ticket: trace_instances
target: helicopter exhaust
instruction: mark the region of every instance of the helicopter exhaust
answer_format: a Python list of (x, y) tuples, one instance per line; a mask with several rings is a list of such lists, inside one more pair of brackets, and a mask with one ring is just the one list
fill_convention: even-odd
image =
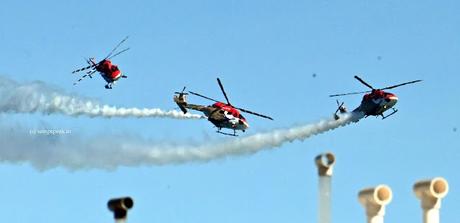
[(339, 113), (340, 111), (340, 114), (344, 114), (348, 112), (346, 107), (344, 106), (344, 102), (341, 102), (340, 104), (339, 100), (336, 100), (337, 105), (338, 107), (334, 114), (335, 121), (336, 120), (338, 120), (340, 118)]
[(74, 171), (79, 170), (98, 169), (113, 170), (119, 167), (127, 167), (165, 165), (174, 165), (193, 162), (197, 163), (239, 156), (248, 156), (259, 152), (272, 150), (280, 147), (285, 144), (297, 141), (302, 141), (315, 136), (355, 122), (364, 116), (360, 113), (346, 113), (338, 120), (330, 118), (299, 126), (292, 126), (285, 128), (275, 129), (242, 137), (222, 140), (207, 140), (200, 143), (185, 141), (163, 140), (159, 141), (131, 135), (98, 134), (88, 137), (81, 136), (77, 133), (63, 134), (46, 131), (44, 136), (40, 131), (35, 131), (16, 125), (12, 128), (7, 124), (0, 125), (0, 140), (2, 144), (0, 151), (1, 162), (16, 163), (27, 163), (40, 171), (61, 167)]
[[(352, 112), (341, 115), (338, 121), (333, 118), (322, 119), (315, 122), (302, 125), (295, 125), (284, 128), (276, 129), (230, 140), (206, 141), (199, 143), (179, 143), (175, 141), (157, 141), (131, 135), (96, 134), (90, 137), (82, 137), (77, 134), (67, 134), (62, 137), (41, 137), (45, 136), (54, 136), (66, 131), (36, 131), (16, 125), (12, 128), (8, 126), (0, 125), (0, 141), (3, 142), (0, 152), (1, 162), (20, 163), (27, 162), (39, 170), (44, 170), (60, 166), (71, 170), (86, 169), (114, 169), (122, 166), (167, 165), (194, 162), (203, 162), (230, 157), (250, 155), (265, 150), (275, 149), (287, 143), (295, 141), (302, 141), (313, 136), (356, 122), (365, 116), (361, 112)], [(40, 82), (20, 85), (11, 80), (0, 76), (0, 113), (27, 113), (60, 114), (72, 116), (105, 117), (165, 117), (181, 119), (196, 119), (205, 117), (200, 115), (184, 114), (180, 111), (163, 111), (159, 109), (119, 108), (113, 106), (103, 105), (96, 101), (78, 97), (52, 88)], [(29, 132), (28, 136), (23, 134)]]
[(11, 113), (40, 113), (48, 115), (53, 114), (58, 114), (79, 117), (77, 116), (98, 117), (111, 118), (116, 117), (125, 118), (129, 117), (142, 118), (163, 118), (186, 119), (201, 119), (205, 116), (193, 114), (185, 114), (176, 110), (165, 111), (158, 108), (127, 108), (105, 105), (95, 100), (81, 97), (71, 94), (66, 93), (61, 90), (51, 87), (42, 82), (34, 82), (26, 84), (19, 84), (12, 80), (0, 76), (0, 112)]
[(377, 187), (364, 189), (359, 192), (358, 197), (359, 201), (365, 209), (368, 223), (384, 223), (385, 207), (392, 201), (392, 192), (391, 188), (385, 185), (378, 185)]
[(423, 212), (423, 223), (440, 223), (440, 215), (439, 211), (441, 207), (441, 201), (447, 194), (449, 190), (449, 186), (447, 181), (444, 178), (438, 177), (433, 179), (420, 181), (415, 183), (413, 187), (413, 190), (417, 198), (420, 199)]

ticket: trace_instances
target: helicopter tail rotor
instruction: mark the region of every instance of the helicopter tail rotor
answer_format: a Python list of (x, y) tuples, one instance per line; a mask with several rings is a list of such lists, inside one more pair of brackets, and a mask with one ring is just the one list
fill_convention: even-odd
[(176, 92), (174, 93), (180, 96), (183, 95), (188, 95), (188, 93), (184, 92), (186, 88), (186, 86), (184, 86), (181, 92)]
[(185, 86), (181, 92), (175, 92), (174, 101), (185, 115), (188, 112), (186, 106), (187, 104), (186, 99), (186, 95), (188, 95), (188, 93), (184, 93), (186, 87)]

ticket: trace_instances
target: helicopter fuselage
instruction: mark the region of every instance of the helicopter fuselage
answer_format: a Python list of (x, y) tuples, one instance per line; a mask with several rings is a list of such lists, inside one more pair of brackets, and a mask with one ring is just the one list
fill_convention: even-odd
[[(234, 130), (238, 130), (245, 131), (249, 126), (249, 125), (245, 118), (241, 115), (240, 111), (236, 109), (232, 106), (221, 102), (218, 102), (210, 106), (206, 106), (210, 109), (205, 110), (204, 113), (208, 118), (208, 120), (212, 123), (218, 128), (225, 128)], [(212, 112), (206, 112), (210, 110)]]
[(242, 116), (239, 110), (230, 105), (228, 105), (222, 102), (217, 102), (211, 105), (207, 106), (200, 105), (190, 104), (185, 101), (185, 95), (180, 96), (175, 96), (174, 100), (181, 108), (182, 106), (184, 112), (187, 112), (187, 108), (188, 109), (194, 110), (202, 112), (207, 117), (210, 122), (216, 126), (219, 130), (223, 128), (235, 130), (239, 130), (244, 131), (249, 128), (249, 125), (245, 118)]
[[(250, 127), (248, 123), (241, 113), (242, 112), (248, 113), (257, 116), (268, 119), (273, 120), (271, 117), (250, 111), (242, 108), (236, 107), (231, 104), (229, 100), (222, 84), (219, 78), (217, 78), (218, 84), (226, 100), (226, 103), (219, 101), (192, 91), (188, 91), (188, 93), (184, 93), (186, 87), (183, 88), (181, 92), (175, 92), (174, 101), (184, 113), (187, 113), (187, 109), (197, 110), (203, 112), (210, 122), (218, 128), (217, 132), (225, 135), (236, 136), (236, 130), (240, 130), (244, 132)], [(186, 97), (189, 93), (215, 102), (214, 104), (208, 106), (189, 104), (186, 101)], [(233, 134), (219, 131), (223, 128), (229, 129), (233, 129)]]
[[(358, 76), (354, 76), (355, 80), (356, 79), (364, 85), (371, 89), (371, 91), (357, 92), (330, 95), (330, 97), (335, 97), (339, 96), (352, 95), (366, 93), (363, 97), (360, 106), (356, 108), (353, 112), (361, 112), (366, 116), (382, 116), (382, 120), (394, 114), (399, 110), (393, 108), (397, 102), (398, 98), (395, 94), (383, 91), (391, 88), (392, 89), (405, 85), (417, 83), (423, 80), (416, 80), (402, 83), (383, 88), (376, 89), (370, 85)], [(337, 113), (338, 112), (343, 113), (347, 112), (345, 108), (337, 99), (338, 108), (334, 116), (337, 121), (340, 118)], [(383, 113), (390, 109), (394, 110), (389, 114), (385, 116)]]
[(393, 108), (396, 103), (397, 103), (398, 99), (398, 98), (395, 94), (387, 92), (380, 90), (374, 90), (370, 93), (364, 95), (362, 100), (360, 106), (353, 111), (358, 111), (362, 112), (367, 116), (383, 116), (383, 113), (391, 108)]

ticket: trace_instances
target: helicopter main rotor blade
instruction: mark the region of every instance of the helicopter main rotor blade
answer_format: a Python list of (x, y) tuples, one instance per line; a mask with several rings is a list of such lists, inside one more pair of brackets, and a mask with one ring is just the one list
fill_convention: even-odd
[(339, 94), (329, 95), (329, 97), (335, 97), (340, 96), (353, 95), (367, 93), (372, 92), (370, 91), (364, 91), (360, 92), (355, 92), (347, 93)]
[(222, 92), (223, 92), (223, 94), (226, 100), (228, 105), (231, 105), (231, 103), (230, 103), (226, 93), (221, 82), (219, 78), (217, 78), (217, 80)]
[(216, 102), (221, 102), (216, 100), (203, 95), (190, 91), (189, 92), (189, 93), (203, 98)]
[(356, 79), (366, 86), (373, 90), (375, 89), (371, 86), (371, 85), (367, 83), (359, 77), (355, 75), (354, 78)]
[(408, 82), (407, 82), (400, 84), (395, 85), (388, 87), (380, 89), (382, 90), (392, 89), (394, 88), (409, 84), (418, 83), (416, 82), (420, 82), (423, 80), (416, 80)]
[(125, 49), (121, 50), (123, 51), (117, 52), (117, 53), (113, 55), (106, 59), (111, 59), (129, 50), (131, 48), (127, 48)]
[(274, 119), (270, 117), (265, 115), (259, 114), (245, 109), (234, 107), (237, 109), (243, 112), (257, 116), (268, 119), (272, 120)]
[(127, 40), (129, 36), (127, 36), (117, 44), (104, 59), (108, 59), (116, 50), (121, 44)]
[(95, 66), (96, 65), (91, 65), (86, 67), (85, 67), (72, 71), (72, 75), (74, 73), (80, 72), (86, 70)]
[(89, 76), (91, 79), (92, 77), (91, 75), (95, 73), (96, 71), (97, 70), (92, 70), (88, 72), (75, 82), (74, 81), (73, 85), (76, 85), (84, 79)]

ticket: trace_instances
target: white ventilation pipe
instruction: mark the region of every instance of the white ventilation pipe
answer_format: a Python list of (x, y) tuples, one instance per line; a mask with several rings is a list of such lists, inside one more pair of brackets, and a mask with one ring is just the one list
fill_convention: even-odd
[(320, 155), (316, 156), (315, 161), (316, 165), (318, 169), (319, 181), (318, 188), (319, 192), (318, 205), (318, 223), (331, 223), (331, 178), (333, 171), (333, 166), (335, 162), (335, 156), (331, 153), (320, 154)]
[(133, 198), (129, 197), (122, 197), (120, 198), (115, 198), (108, 201), (107, 205), (109, 210), (113, 212), (114, 214), (115, 223), (124, 223), (126, 222), (128, 210), (132, 208), (134, 204)]
[(440, 221), (439, 209), (441, 208), (441, 199), (447, 195), (449, 189), (448, 182), (444, 178), (439, 177), (429, 180), (420, 181), (414, 184), (413, 189), (415, 194), (421, 201), (421, 206), (423, 210), (423, 223), (439, 223)]
[(333, 170), (333, 166), (335, 163), (335, 158), (334, 154), (330, 153), (321, 154), (317, 156), (316, 155), (315, 162), (318, 169), (318, 174), (320, 177), (325, 176), (332, 176)]
[(391, 188), (386, 185), (378, 185), (377, 187), (365, 189), (359, 192), (358, 197), (360, 202), (366, 210), (367, 220), (368, 223), (383, 223), (384, 221), (385, 210), (385, 206), (391, 202), (392, 198), (392, 193)]

